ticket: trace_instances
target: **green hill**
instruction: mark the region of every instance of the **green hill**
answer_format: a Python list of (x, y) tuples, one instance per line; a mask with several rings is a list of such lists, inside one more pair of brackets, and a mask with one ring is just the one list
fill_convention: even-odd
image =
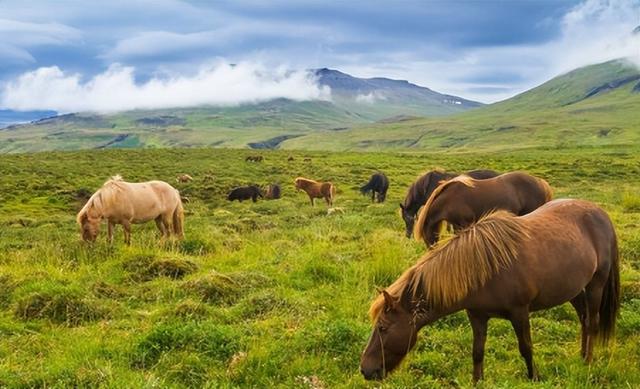
[[(127, 112), (113, 115), (73, 114), (58, 116), (0, 130), (0, 153), (97, 148), (216, 147), (345, 150), (413, 149), (425, 150), (444, 149), (453, 150), (580, 146), (627, 144), (640, 141), (640, 71), (629, 63), (617, 60), (581, 68), (555, 78), (522, 94), (498, 103), (474, 109), (478, 104), (461, 98), (460, 105), (447, 103), (458, 97), (445, 95), (402, 81), (382, 79), (358, 79), (339, 72), (326, 70), (325, 81), (336, 92), (332, 101), (315, 101), (299, 102), (283, 99), (257, 104), (232, 107), (209, 107)], [(371, 101), (363, 101), (357, 96), (374, 96)]]

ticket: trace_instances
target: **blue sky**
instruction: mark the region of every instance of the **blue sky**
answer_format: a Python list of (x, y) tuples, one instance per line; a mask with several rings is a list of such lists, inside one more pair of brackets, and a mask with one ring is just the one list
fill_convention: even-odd
[[(222, 88), (234, 88), (228, 77), (237, 78), (248, 95), (259, 86), (280, 94), (279, 81), (288, 77), (283, 69), (335, 68), (362, 77), (383, 76), (404, 79), (436, 90), (486, 102), (500, 100), (525, 90), (553, 76), (581, 65), (598, 62), (624, 55), (640, 56), (640, 42), (629, 33), (640, 22), (640, 0), (396, 1), (178, 1), (174, 0), (93, 2), (87, 1), (0, 1), (0, 85), (4, 98), (0, 100), (0, 108), (73, 110), (92, 109), (93, 105), (75, 107), (73, 100), (108, 101), (110, 96), (95, 96), (110, 87), (95, 88), (92, 81), (136, 93), (138, 99), (148, 95), (135, 89), (150, 82), (162, 82), (164, 89), (150, 88), (153, 92), (173, 94), (186, 105), (201, 102), (180, 94), (186, 88), (201, 84), (223, 96)], [(299, 98), (321, 98), (325, 93), (312, 87)], [(272, 82), (251, 76), (252, 72), (271, 73)], [(60, 92), (60, 102), (42, 92), (54, 88)], [(228, 64), (245, 64), (244, 73), (234, 73)], [(309, 87), (307, 80), (297, 77), (302, 84), (290, 83), (290, 88)], [(178, 87), (166, 80), (177, 80)]]

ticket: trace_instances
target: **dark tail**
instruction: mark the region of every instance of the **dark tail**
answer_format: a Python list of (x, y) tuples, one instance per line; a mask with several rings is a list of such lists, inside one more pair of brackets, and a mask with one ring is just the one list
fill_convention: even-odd
[(614, 234), (614, 241), (612, 245), (612, 262), (608, 279), (604, 287), (602, 299), (599, 311), (599, 336), (602, 343), (606, 345), (615, 332), (615, 326), (620, 306), (620, 285), (619, 262), (619, 257), (617, 239)]

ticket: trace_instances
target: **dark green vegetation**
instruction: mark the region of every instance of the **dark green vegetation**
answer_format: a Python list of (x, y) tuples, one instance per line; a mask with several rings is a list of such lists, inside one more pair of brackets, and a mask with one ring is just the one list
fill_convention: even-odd
[[(452, 149), (456, 150), (526, 148), (543, 146), (556, 148), (579, 145), (615, 145), (638, 143), (640, 137), (640, 70), (624, 62), (613, 61), (585, 67), (555, 78), (536, 88), (503, 102), (462, 112), (478, 105), (459, 98), (440, 94), (405, 82), (382, 79), (355, 79), (341, 73), (328, 70), (326, 84), (332, 86), (333, 100), (298, 102), (281, 99), (258, 104), (223, 108), (211, 107), (130, 112), (110, 115), (73, 114), (0, 130), (0, 153), (51, 150), (74, 150), (86, 148), (235, 147), (334, 150), (388, 150), (410, 148), (420, 150)], [(435, 116), (457, 113), (452, 116)]]
[[(397, 208), (408, 184), (423, 170), (439, 167), (460, 171), (483, 167), (502, 171), (520, 169), (545, 177), (556, 190), (556, 195), (589, 199), (601, 204), (611, 215), (619, 234), (622, 263), (623, 304), (615, 343), (608, 351), (598, 347), (593, 365), (585, 367), (579, 356), (579, 324), (570, 304), (532, 315), (534, 354), (543, 382), (530, 384), (509, 322), (491, 320), (483, 387), (637, 387), (640, 383), (640, 193), (640, 149), (631, 147), (583, 148), (577, 149), (476, 153), (386, 154), (265, 151), (263, 163), (244, 163), (244, 157), (257, 152), (216, 149), (146, 150), (116, 150), (0, 156), (0, 387), (88, 387), (92, 386), (123, 387), (378, 387), (365, 382), (358, 373), (359, 357), (372, 328), (366, 313), (377, 286), (386, 286), (424, 253), (423, 245), (406, 239)], [(93, 247), (80, 243), (74, 216), (84, 200), (115, 172), (130, 180), (162, 179), (174, 184), (178, 172), (193, 175), (192, 183), (175, 184), (190, 201), (186, 205), (186, 240), (176, 245), (159, 245), (154, 223), (134, 227), (131, 247), (123, 246), (120, 228), (113, 248), (106, 245), (104, 233)], [(471, 330), (462, 312), (422, 330), (416, 350), (383, 387), (471, 386)], [(326, 206), (309, 207), (306, 195), (293, 191), (292, 182), (297, 174), (335, 182), (339, 190), (336, 205), (344, 211), (327, 215)], [(282, 200), (236, 203), (224, 201), (228, 189), (239, 184), (280, 182), (284, 188)], [(372, 204), (356, 191), (376, 168), (385, 171), (391, 182), (386, 204)]]

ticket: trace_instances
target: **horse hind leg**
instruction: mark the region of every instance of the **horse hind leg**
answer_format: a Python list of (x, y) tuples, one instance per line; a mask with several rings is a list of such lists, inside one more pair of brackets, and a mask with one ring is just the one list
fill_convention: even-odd
[(124, 220), (122, 223), (123, 227), (125, 244), (128, 245), (130, 245), (131, 241), (131, 225), (129, 221), (128, 220)]
[(584, 292), (581, 292), (580, 294), (570, 301), (576, 312), (580, 321), (581, 327), (581, 357), (586, 360), (587, 340), (588, 331), (586, 319), (587, 319), (587, 314), (586, 297)]
[(599, 323), (600, 319), (599, 311), (602, 299), (603, 289), (603, 285), (600, 284), (596, 285), (589, 285), (585, 288), (586, 300), (586, 325), (587, 329), (586, 350), (586, 355), (584, 358), (586, 363), (590, 363), (592, 359), (594, 344), (599, 332)]
[(170, 233), (173, 229), (173, 215), (169, 213), (162, 215), (162, 222), (164, 229), (163, 238), (169, 238), (170, 234)]
[(165, 226), (162, 219), (163, 219), (162, 216), (158, 216), (155, 220), (156, 225), (160, 233), (161, 237), (163, 237), (166, 235), (166, 231)]

